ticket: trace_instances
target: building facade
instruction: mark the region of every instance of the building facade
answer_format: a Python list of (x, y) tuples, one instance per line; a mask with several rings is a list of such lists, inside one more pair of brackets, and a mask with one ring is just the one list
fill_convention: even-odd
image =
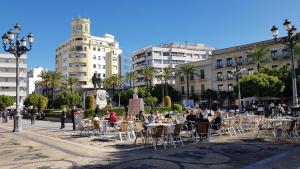
[[(10, 54), (0, 54), (0, 95), (4, 95), (16, 97), (16, 59), (14, 55)], [(22, 107), (24, 101), (27, 96), (27, 57), (26, 55), (22, 55), (19, 60), (19, 87), (20, 106)], [(14, 105), (8, 108), (9, 109), (15, 109), (15, 103)]]
[(39, 77), (42, 71), (46, 71), (48, 70), (42, 67), (33, 67), (35, 68), (30, 68), (29, 72), (28, 70), (28, 76), (27, 74), (28, 80), (28, 88), (27, 93), (28, 95), (33, 93), (34, 92), (40, 94), (42, 94), (42, 89), (37, 87), (35, 84), (36, 81), (40, 81), (41, 79), (41, 77)]
[[(234, 88), (236, 84), (236, 79), (231, 71), (236, 64), (240, 67), (246, 68), (244, 74), (251, 74), (258, 71), (257, 66), (252, 60), (252, 52), (255, 47), (259, 47), (264, 46), (270, 49), (269, 53), (267, 55), (271, 56), (272, 60), (273, 61), (263, 62), (261, 66), (274, 67), (285, 65), (291, 65), (290, 53), (286, 46), (282, 44), (274, 42), (274, 40), (267, 40), (254, 43), (227, 48), (212, 51), (212, 54), (209, 60), (203, 61), (199, 61), (190, 63), (195, 66), (197, 72), (200, 76), (196, 76), (190, 79), (190, 83), (189, 85), (190, 91), (190, 95), (193, 94), (197, 95), (201, 97), (203, 93), (206, 89), (211, 89), (219, 93), (223, 91), (229, 92), (233, 92)], [(176, 77), (176, 90), (180, 92), (181, 96), (187, 96), (187, 89), (186, 80), (180, 77)], [(182, 65), (177, 65), (176, 68), (177, 70)], [(296, 63), (299, 61), (295, 60), (295, 65), (299, 65)], [(206, 78), (200, 78), (204, 76)]]
[[(147, 84), (144, 77), (142, 74), (142, 67), (153, 67), (158, 73), (162, 71), (164, 67), (170, 67), (174, 70), (176, 65), (181, 64), (199, 61), (207, 59), (213, 49), (214, 48), (207, 47), (202, 44), (178, 44), (170, 43), (172, 44), (155, 45), (143, 48), (133, 52), (132, 55), (132, 67), (133, 71), (137, 73), (138, 76), (134, 83), (134, 86), (143, 86)], [(157, 80), (155, 78), (151, 84), (156, 84), (161, 83)], [(175, 79), (168, 83), (171, 84), (175, 84)]]
[(106, 34), (102, 37), (91, 36), (90, 26), (90, 22), (91, 23), (89, 19), (76, 18), (72, 20), (72, 35), (70, 39), (66, 42), (60, 45), (56, 50), (56, 71), (62, 73), (63, 77), (66, 78), (69, 76), (74, 76), (79, 78), (81, 86), (84, 88), (89, 88), (93, 86), (91, 80), (94, 73), (98, 73), (102, 79), (107, 78), (114, 74), (118, 74), (121, 72), (120, 68), (122, 51), (119, 47), (119, 43), (118, 43), (113, 35)]

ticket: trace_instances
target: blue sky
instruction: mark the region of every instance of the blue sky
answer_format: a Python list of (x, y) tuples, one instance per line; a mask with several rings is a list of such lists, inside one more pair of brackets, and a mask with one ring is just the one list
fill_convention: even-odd
[[(113, 34), (119, 42), (125, 56), (130, 57), (132, 51), (152, 44), (157, 44), (169, 42), (174, 42), (203, 43), (216, 48), (223, 48), (272, 38), (270, 31), (271, 26), (275, 24), (279, 27), (282, 36), (284, 33), (282, 23), (285, 18), (290, 19), (300, 30), (300, 1), (296, 0), (188, 0), (86, 0), (82, 1), (76, 0), (43, 0), (7, 1), (1, 1), (0, 30), (1, 35), (16, 23), (20, 23), (23, 27), (22, 33), (26, 35), (30, 32), (34, 33), (36, 40), (33, 49), (29, 54), (28, 63), (29, 67), (42, 66), (53, 70), (55, 66), (55, 50), (58, 45), (70, 38), (71, 34), (71, 21), (73, 17), (81, 16), (90, 18), (92, 22), (91, 29), (93, 35), (100, 36), (106, 33)], [(0, 52), (4, 52), (1, 47)]]

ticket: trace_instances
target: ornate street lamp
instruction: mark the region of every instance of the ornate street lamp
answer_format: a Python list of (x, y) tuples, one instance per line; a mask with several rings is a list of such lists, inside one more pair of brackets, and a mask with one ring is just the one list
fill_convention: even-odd
[[(34, 42), (34, 37), (32, 33), (27, 34), (27, 38), (23, 37), (20, 40), (20, 33), (21, 27), (19, 24), (15, 24), (14, 29), (9, 30), (7, 33), (2, 36), (2, 42), (4, 50), (4, 51), (8, 52), (12, 54), (16, 57), (16, 113), (14, 116), (14, 127), (13, 132), (18, 132), (22, 130), (22, 117), (20, 113), (19, 106), (19, 59), (21, 55), (26, 53), (26, 52), (31, 50), (33, 42)], [(27, 41), (29, 44), (29, 49), (27, 46)]]
[(271, 30), (273, 36), (275, 41), (286, 45), (288, 46), (291, 54), (292, 70), (291, 68), (292, 74), (292, 89), (293, 93), (292, 97), (293, 101), (292, 103), (293, 107), (298, 107), (297, 89), (296, 78), (295, 68), (294, 61), (294, 53), (293, 49), (297, 41), (298, 39), (299, 41), (299, 37), (297, 34), (297, 29), (293, 26), (291, 22), (286, 19), (285, 18), (284, 24), (283, 22), (284, 27), (287, 32), (287, 36), (285, 37), (277, 38), (278, 34), (278, 28), (275, 26), (272, 27)]
[(231, 71), (233, 75), (236, 79), (236, 82), (238, 86), (238, 98), (239, 102), (238, 106), (239, 110), (239, 114), (242, 111), (241, 98), (240, 80), (239, 80), (242, 74), (244, 74), (244, 73), (246, 69), (243, 65), (243, 67), (239, 67), (239, 65), (236, 59), (236, 64)]

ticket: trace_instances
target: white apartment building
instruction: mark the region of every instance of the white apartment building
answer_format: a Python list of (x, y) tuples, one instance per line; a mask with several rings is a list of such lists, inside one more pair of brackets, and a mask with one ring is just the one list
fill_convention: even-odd
[(28, 72), (28, 88), (27, 92), (28, 95), (34, 93), (32, 92), (38, 93), (42, 93), (41, 89), (38, 89), (35, 84), (36, 81), (40, 81), (41, 79), (42, 78), (38, 76), (40, 75), (42, 71), (46, 71), (48, 70), (42, 67), (33, 67), (35, 68), (30, 68), (30, 70)]
[[(10, 54), (0, 54), (0, 95), (4, 95), (16, 97), (16, 59), (14, 55)], [(20, 88), (19, 92), (20, 100), (20, 106), (22, 107), (24, 101), (27, 96), (27, 57), (26, 55), (22, 55), (19, 60), (19, 84)], [(15, 104), (12, 106), (8, 108), (12, 108), (11, 109), (15, 108)]]
[[(171, 43), (169, 44), (155, 45), (143, 48), (133, 52), (132, 55), (132, 65), (133, 71), (137, 73), (138, 76), (134, 83), (134, 86), (141, 86), (146, 85), (145, 79), (142, 75), (142, 68), (147, 66), (152, 67), (158, 72), (162, 72), (164, 67), (172, 67), (174, 70), (176, 65), (181, 64), (199, 61), (208, 59), (209, 56), (214, 49), (206, 46), (202, 44), (179, 44)], [(161, 83), (155, 78), (151, 84), (157, 84)], [(171, 80), (170, 84), (175, 84), (175, 80)]]
[(119, 48), (119, 44), (113, 35), (107, 34), (101, 37), (92, 36), (90, 29), (90, 19), (78, 18), (72, 19), (72, 35), (70, 39), (59, 46), (56, 50), (56, 71), (61, 72), (65, 79), (69, 76), (74, 76), (78, 78), (83, 88), (88, 88), (93, 87), (91, 79), (94, 73), (98, 73), (102, 79), (109, 77), (114, 74), (121, 74), (120, 66), (122, 50)]

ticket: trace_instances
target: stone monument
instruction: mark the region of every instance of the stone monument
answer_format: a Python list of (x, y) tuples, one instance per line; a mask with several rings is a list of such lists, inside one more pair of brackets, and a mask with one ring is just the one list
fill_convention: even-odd
[(143, 112), (144, 110), (144, 103), (143, 98), (138, 98), (138, 92), (136, 87), (134, 90), (133, 97), (133, 98), (129, 100), (128, 111), (128, 115), (135, 116), (137, 113), (138, 115), (138, 112), (142, 110)]
[(107, 103), (107, 95), (108, 95), (106, 91), (106, 90), (97, 89), (95, 90), (87, 91), (87, 93), (85, 93), (89, 96), (94, 96), (96, 104), (99, 105), (100, 108), (102, 108), (106, 107)]

